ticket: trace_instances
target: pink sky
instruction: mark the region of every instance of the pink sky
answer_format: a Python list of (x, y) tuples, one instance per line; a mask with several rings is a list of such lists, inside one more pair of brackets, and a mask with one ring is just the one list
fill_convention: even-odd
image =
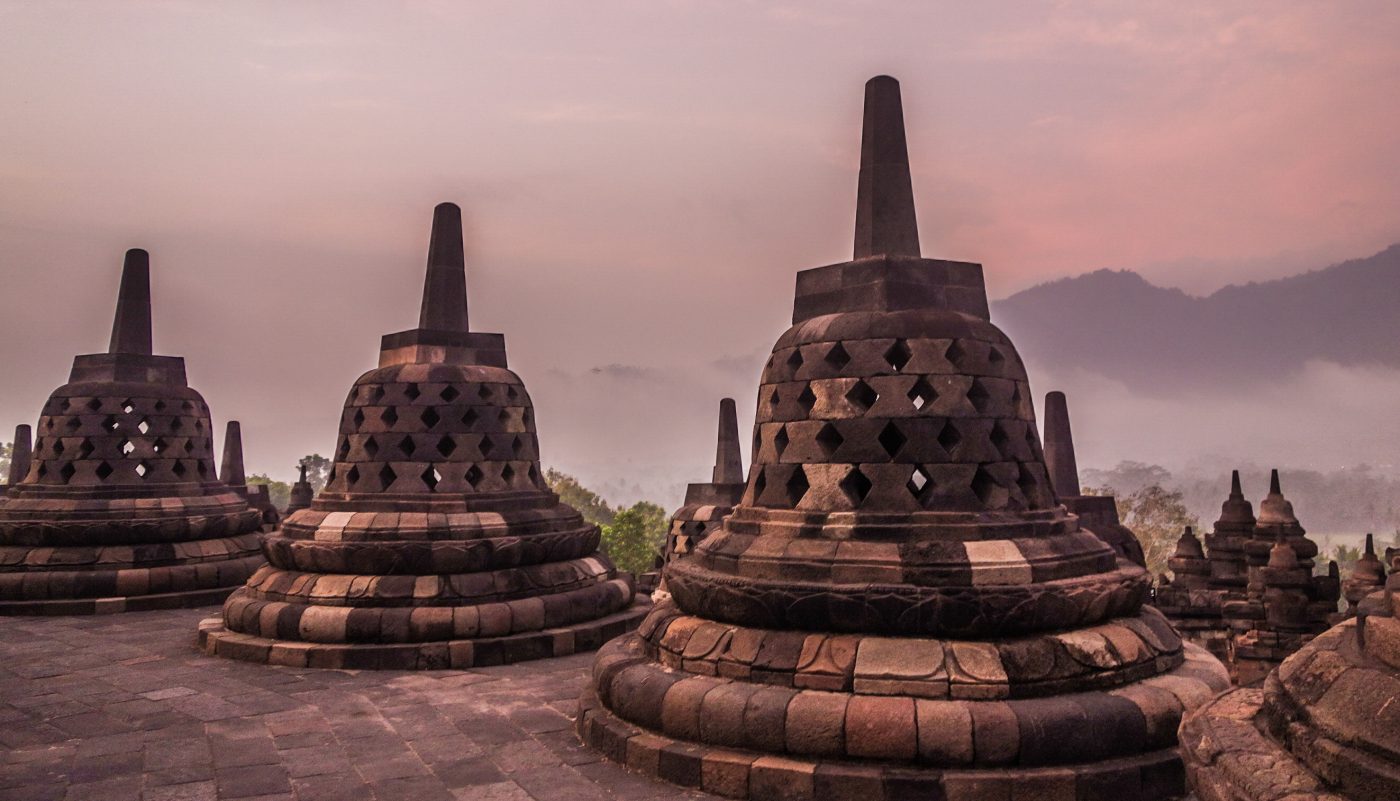
[(884, 71), (902, 79), (924, 254), (983, 262), (994, 298), (1044, 280), (1104, 267), (1137, 269), (1156, 283), (1202, 292), (1370, 254), (1400, 239), (1400, 5), (1392, 2), (878, 3), (198, 3), (0, 3), (0, 299), (1, 426), (33, 421), (46, 394), (65, 379), (72, 354), (100, 350), (106, 341), (122, 250), (137, 245), (152, 251), (157, 352), (188, 357), (190, 376), (219, 419), (242, 418), (250, 470), (287, 476), (300, 453), (332, 450), (338, 408), (352, 379), (372, 365), (379, 336), (415, 320), (432, 205), (452, 199), (465, 210), (474, 327), (505, 333), (512, 361), (537, 400), (545, 460), (619, 486), (662, 472), (672, 484), (704, 477), (717, 397), (735, 395), (746, 426), (762, 357), (788, 321), (794, 272), (849, 257), (863, 80)]

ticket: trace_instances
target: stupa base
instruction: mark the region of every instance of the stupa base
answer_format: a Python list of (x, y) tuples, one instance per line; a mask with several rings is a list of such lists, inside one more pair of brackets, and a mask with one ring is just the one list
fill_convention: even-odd
[(52, 616), (106, 614), (197, 607), (222, 604), (230, 594), (242, 586), (241, 582), (227, 586), (166, 593), (98, 598), (88, 598), (0, 601), (0, 616)]
[(1042, 768), (997, 767), (978, 770), (947, 770), (886, 761), (826, 760), (719, 747), (675, 740), (623, 721), (604, 707), (590, 686), (581, 699), (576, 727), (584, 742), (619, 764), (683, 787), (695, 788), (723, 797), (764, 801), (902, 801), (906, 799), (937, 799), (941, 801), (1004, 801), (1024, 798), (1051, 801), (1086, 801), (1090, 799), (1149, 801), (1178, 798), (1186, 793), (1184, 773), (1177, 748), (1166, 748), (1131, 757)]
[(617, 612), (595, 619), (564, 626), (502, 636), (414, 643), (354, 644), (306, 642), (272, 639), (229, 631), (219, 616), (201, 621), (197, 637), (198, 647), (206, 654), (265, 664), (305, 668), (414, 670), (466, 669), (555, 657), (596, 650), (609, 640), (635, 630), (651, 609), (651, 601), (647, 596), (638, 594), (629, 606)]

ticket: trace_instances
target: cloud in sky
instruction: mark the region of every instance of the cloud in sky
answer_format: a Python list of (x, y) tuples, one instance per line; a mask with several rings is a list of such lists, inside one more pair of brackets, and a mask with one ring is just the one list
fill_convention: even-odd
[[(104, 344), (122, 250), (137, 245), (152, 250), (158, 351), (188, 356), (191, 378), (220, 418), (243, 418), (250, 468), (288, 476), (297, 455), (332, 449), (337, 410), (352, 379), (372, 364), (378, 336), (413, 322), (432, 205), (458, 201), (466, 214), (474, 326), (506, 333), (512, 359), (539, 404), (545, 456), (562, 464), (707, 463), (714, 403), (724, 393), (751, 407), (757, 374), (713, 362), (766, 349), (789, 320), (794, 272), (849, 256), (862, 82), (880, 71), (902, 78), (925, 253), (984, 262), (993, 295), (1100, 267), (1139, 269), (1156, 282), (1201, 291), (1375, 252), (1400, 238), (1400, 150), (1392, 145), (1400, 114), (1391, 94), (1400, 68), (1400, 5), (1224, 2), (909, 4), (854, 2), (715, 4), (634, 2), (469, 4), (109, 3), (0, 5), (0, 285), (8, 313), (0, 328), (0, 425), (32, 420), (73, 356)], [(634, 380), (586, 373), (589, 366), (615, 364), (656, 371), (639, 392)], [(584, 383), (588, 403), (551, 394)]]

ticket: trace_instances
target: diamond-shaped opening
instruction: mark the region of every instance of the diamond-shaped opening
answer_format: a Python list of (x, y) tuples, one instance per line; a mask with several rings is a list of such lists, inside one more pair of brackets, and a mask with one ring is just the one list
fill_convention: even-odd
[(946, 421), (937, 438), (940, 445), (945, 451), (951, 455), (955, 449), (962, 440), (962, 435), (951, 421)]
[(510, 463), (506, 463), (501, 470), (501, 477), (507, 485), (511, 484), (515, 475), (515, 471)]
[(186, 453), (192, 453), (195, 447), (193, 439), (187, 439), (185, 442), (184, 449)]
[(824, 454), (829, 457), (838, 449), (845, 439), (834, 425), (830, 423), (826, 423), (821, 429), (816, 436), (816, 441), (821, 448)]
[(1010, 454), (1007, 453), (1007, 448), (1012, 440), (999, 420), (993, 427), (990, 437), (991, 442), (1003, 458), (1010, 458)]
[(195, 424), (196, 431), (202, 432), (204, 429), (204, 422), (200, 419), (196, 419)]
[(787, 502), (789, 506), (796, 507), (810, 486), (804, 470), (801, 466), (797, 466), (784, 487)]
[(490, 436), (487, 435), (482, 437), (481, 441), (479, 445), (479, 449), (483, 457), (487, 457), (494, 448), (494, 444)]
[(71, 399), (65, 398), (61, 400), (59, 406), (60, 412), (67, 412), (71, 406)]
[(766, 471), (763, 469), (758, 469), (754, 482), (753, 496), (755, 500), (761, 498), (766, 488)]
[(989, 351), (989, 362), (994, 365), (999, 365), (1005, 361), (1005, 356), (997, 347), (991, 347)]
[(980, 413), (986, 413), (990, 403), (991, 397), (990, 393), (983, 384), (980, 379), (974, 379), (971, 387), (968, 392), (967, 397), (975, 409)]
[(769, 404), (774, 407), (778, 406), (780, 402), (780, 397), (778, 388), (774, 386), (769, 398)]
[(851, 502), (852, 506), (859, 508), (872, 489), (873, 483), (857, 468), (852, 469), (839, 483), (839, 487)]
[(521, 416), (522, 424), (529, 430), (533, 423), (533, 413), (531, 408), (527, 407), (522, 410)]
[(172, 432), (177, 432), (184, 426), (181, 422), (180, 418), (176, 417), (171, 419), (170, 428)]
[(145, 478), (151, 471), (151, 467), (143, 459), (135, 468), (135, 472), (138, 477)]
[(42, 479), (47, 476), (47, 467), (45, 463), (41, 461), (38, 466), (37, 473), (38, 477)]
[(398, 446), (399, 450), (407, 457), (412, 457), (415, 450), (416, 450), (416, 446), (411, 436), (406, 435), (399, 441)]
[(398, 420), (398, 416), (395, 407), (390, 406), (385, 408), (380, 414), (382, 422), (388, 426), (394, 426)]
[(912, 352), (905, 339), (897, 339), (883, 354), (884, 359), (894, 372), (901, 372), (912, 358)]
[(102, 405), (100, 398), (91, 398), (86, 405), (90, 411), (98, 411)]
[(777, 455), (780, 459), (789, 443), (789, 438), (784, 424), (774, 436), (774, 447)]
[(511, 417), (511, 413), (509, 407), (502, 407), (497, 416), (498, 423), (503, 426), (507, 425), (510, 421)]
[(338, 449), (337, 456), (338, 460), (343, 460), (347, 459), (351, 448), (348, 438), (342, 438)]
[(167, 405), (163, 400), (157, 400), (154, 405), (154, 410), (158, 412), (164, 411)]
[(485, 384), (481, 384), (478, 391), (478, 395), (481, 399), (485, 400), (490, 398), (492, 394), (490, 387)]
[(1014, 411), (1019, 411), (1022, 398), (1020, 383), (1018, 382), (1013, 385), (1013, 392), (1011, 396), (1011, 403)]
[(476, 422), (479, 416), (474, 409), (469, 408), (464, 414), (461, 419), (463, 425), (469, 428)]
[(397, 475), (389, 464), (385, 464), (378, 473), (378, 477), (381, 483), (381, 488), (387, 490), (397, 479)]
[[(53, 443), (52, 450), (56, 456), (61, 456), (65, 449), (65, 447), (61, 439), (55, 439)], [(36, 447), (36, 450), (41, 449), (43, 440), (41, 439), (39, 443)]]
[(375, 459), (379, 451), (380, 447), (377, 441), (373, 436), (368, 436), (363, 443), (363, 449), (370, 459)]
[(517, 458), (521, 456), (524, 448), (524, 440), (518, 435), (512, 439), (512, 452)]
[(446, 403), (450, 403), (462, 394), (454, 387), (452, 385), (448, 385), (439, 393), (439, 397)]
[(824, 361), (834, 370), (840, 371), (851, 361), (851, 357), (844, 347), (842, 343), (837, 342), (833, 347), (829, 349), (824, 357)]
[(1036, 479), (1036, 475), (1025, 462), (1019, 465), (1019, 473), (1017, 481), (1018, 486), (1027, 503), (1031, 505), (1034, 505), (1039, 483)]
[[(65, 484), (70, 481), (73, 476), (76, 472), (75, 466), (70, 462), (65, 462), (59, 471), (59, 474)], [(104, 480), (112, 474), (113, 470), (105, 461), (98, 465), (97, 472), (98, 478)]]
[(154, 453), (159, 454), (166, 450), (168, 447), (168, 442), (159, 436), (154, 441), (152, 445)]
[(450, 436), (444, 435), (438, 442), (436, 446), (437, 450), (444, 458), (448, 458), (456, 449), (456, 443)]
[(893, 422), (889, 422), (882, 430), (877, 439), (888, 455), (893, 459), (906, 443), (908, 439)]
[(113, 432), (117, 430), (119, 426), (118, 422), (114, 416), (108, 415), (110, 416), (105, 417), (101, 425), (103, 429), (109, 432)]
[(419, 477), (427, 487), (429, 491), (434, 491), (439, 483), (442, 479), (441, 475), (435, 467), (429, 465)]
[(135, 451), (135, 445), (130, 440), (123, 438), (121, 441), (119, 446), (123, 456), (128, 456)]
[(516, 400), (519, 396), (519, 392), (517, 390), (514, 386), (507, 386), (507, 398), (512, 401)]
[(349, 471), (347, 471), (346, 477), (347, 485), (352, 487), (360, 480), (360, 474), (358, 466), (352, 466)]
[(484, 476), (483, 471), (476, 465), (474, 464), (466, 471), (465, 478), (472, 487), (476, 488)]
[(980, 466), (971, 481), (971, 488), (974, 493), (985, 506), (993, 508), (999, 508), (1005, 504), (1008, 493), (987, 470)]
[(202, 460), (197, 460), (197, 471), (202, 478), (208, 476), (211, 471), (211, 465)]
[(138, 423), (137, 427), (141, 434), (145, 434), (149, 433), (151, 427), (149, 421), (144, 418)]
[(77, 431), (81, 426), (81, 420), (77, 417), (70, 417), (65, 424), (68, 429)]
[(915, 410), (921, 410), (937, 399), (937, 392), (924, 377), (920, 377), (911, 388), (907, 394)]
[(135, 409), (133, 402), (129, 399), (122, 401), (121, 407), (122, 411), (127, 414), (131, 414)]
[(172, 473), (179, 477), (183, 477), (188, 472), (188, 468), (186, 468), (182, 460), (177, 460), (172, 467)]
[(417, 383), (409, 383), (405, 390), (405, 396), (411, 401), (415, 400), (422, 394)]
[(858, 380), (847, 392), (845, 396), (850, 403), (862, 412), (867, 411), (873, 406), (878, 399), (878, 393), (862, 380)]
[(421, 413), (420, 418), (426, 427), (430, 429), (437, 425), (441, 418), (433, 408), (428, 407)]
[(539, 477), (538, 472), (535, 466), (532, 463), (527, 474), (531, 483), (538, 485), (539, 483)]
[(916, 500), (922, 502), (932, 490), (933, 484), (932, 478), (922, 466), (916, 464), (906, 485), (907, 489)]
[(184, 400), (181, 405), (183, 411), (188, 412), (193, 411), (194, 407), (193, 403), (187, 400)]
[(800, 349), (794, 349), (786, 362), (790, 369), (794, 372), (801, 367), (804, 362)]
[(382, 400), (386, 393), (386, 391), (383, 385), (374, 385), (369, 394), (370, 403), (375, 404)]
[(959, 366), (960, 361), (966, 356), (966, 352), (957, 340), (953, 340), (945, 352), (945, 358), (955, 366)]

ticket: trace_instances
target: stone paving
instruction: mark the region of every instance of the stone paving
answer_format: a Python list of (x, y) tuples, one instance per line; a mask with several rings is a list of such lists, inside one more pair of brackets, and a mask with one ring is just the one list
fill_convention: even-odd
[(196, 625), (218, 611), (210, 607), (85, 617), (0, 619), (0, 799), (24, 801), (205, 801), (213, 798), (270, 801), (397, 801), (572, 801), (712, 798), (630, 773), (580, 745), (572, 728), (572, 715), (592, 657), (591, 653), (500, 667), (434, 672), (314, 670), (264, 666), (203, 656), (194, 649)]

